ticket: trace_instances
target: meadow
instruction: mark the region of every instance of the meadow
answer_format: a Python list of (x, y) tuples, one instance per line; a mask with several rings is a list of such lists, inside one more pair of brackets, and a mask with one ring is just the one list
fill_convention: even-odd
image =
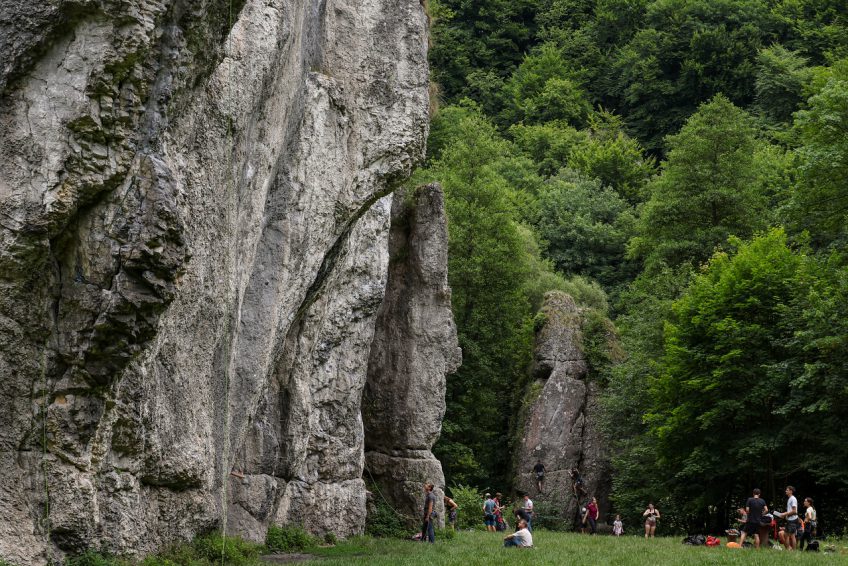
[(625, 566), (650, 564), (687, 565), (761, 565), (766, 566), (848, 564), (848, 540), (835, 544), (837, 553), (791, 552), (767, 549), (730, 549), (723, 546), (713, 548), (684, 546), (678, 537), (657, 538), (649, 541), (637, 536), (591, 536), (560, 532), (538, 531), (534, 534), (534, 549), (502, 548), (502, 535), (477, 531), (459, 532), (452, 540), (439, 540), (433, 545), (410, 541), (361, 537), (342, 542), (334, 547), (310, 551), (321, 559), (309, 564), (348, 566), (352, 565), (387, 566), (507, 564), (511, 566), (556, 564), (562, 566), (596, 564)]

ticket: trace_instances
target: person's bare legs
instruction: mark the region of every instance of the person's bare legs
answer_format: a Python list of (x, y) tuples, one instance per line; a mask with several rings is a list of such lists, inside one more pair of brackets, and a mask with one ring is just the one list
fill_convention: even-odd
[(740, 543), (739, 541), (740, 546), (744, 545), (744, 543), (746, 539), (747, 534), (744, 529), (744, 527), (743, 525), (743, 530), (741, 531), (740, 538)]

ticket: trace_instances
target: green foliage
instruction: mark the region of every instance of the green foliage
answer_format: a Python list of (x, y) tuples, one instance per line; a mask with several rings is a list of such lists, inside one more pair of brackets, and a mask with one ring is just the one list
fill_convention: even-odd
[[(738, 250), (733, 256), (718, 252), (704, 273), (696, 277), (687, 291), (674, 305), (674, 315), (666, 330), (665, 352), (658, 376), (652, 384), (653, 407), (647, 417), (651, 433), (657, 440), (658, 462), (669, 474), (666, 483), (685, 504), (687, 510), (694, 515), (734, 489), (737, 478), (746, 474), (764, 478), (775, 477), (778, 471), (787, 472), (798, 466), (797, 452), (788, 440), (794, 437), (792, 420), (779, 416), (789, 393), (790, 378), (785, 365), (790, 353), (781, 345), (787, 337), (785, 329), (773, 323), (791, 301), (795, 278), (801, 262), (800, 256), (789, 248), (784, 231), (774, 230), (746, 244), (737, 241)], [(767, 486), (766, 493), (773, 497), (776, 488)]]
[(326, 532), (323, 538), (325, 544), (331, 545), (335, 545), (339, 542), (335, 534), (331, 532)]
[(798, 53), (787, 49), (778, 43), (768, 48), (761, 51), (758, 58), (756, 82), (755, 87), (757, 105), (761, 111), (772, 119), (779, 122), (787, 122), (791, 120), (792, 113), (796, 111), (804, 100), (804, 88), (812, 79), (812, 71), (808, 66), (808, 60)]
[(798, 188), (793, 194), (791, 215), (796, 225), (811, 232), (820, 244), (834, 242), (845, 236), (848, 211), (848, 134), (848, 64), (835, 66), (831, 75), (818, 93), (808, 100), (809, 109), (798, 112), (796, 126), (801, 144), (797, 151), (800, 162), (800, 176)]
[(607, 112), (600, 112), (589, 116), (589, 135), (584, 143), (574, 146), (568, 157), (568, 166), (589, 178), (596, 178), (603, 185), (616, 191), (621, 198), (634, 205), (644, 200), (644, 186), (655, 170), (653, 158), (646, 158), (640, 145), (637, 141), (630, 138), (623, 132), (620, 118)]
[(749, 115), (722, 96), (717, 96), (689, 119), (679, 134), (670, 137), (668, 159), (663, 163), (662, 172), (650, 185), (651, 197), (642, 210), (637, 236), (629, 243), (632, 256), (644, 258), (647, 272), (655, 272), (663, 265), (676, 266), (686, 262), (702, 262), (709, 258), (715, 246), (723, 242), (731, 235), (746, 237), (764, 226), (764, 211), (767, 200), (760, 188), (761, 182), (753, 155), (766, 143), (757, 141)]
[(554, 45), (545, 44), (532, 54), (527, 56), (506, 84), (505, 88), (508, 104), (504, 117), (508, 123), (520, 122), (533, 123), (559, 121), (576, 126), (583, 125), (591, 108), (586, 98), (586, 94), (559, 51)]
[(300, 525), (288, 525), (284, 526), (270, 525), (266, 534), (265, 545), (269, 551), (278, 553), (297, 552), (305, 550), (316, 546), (317, 541), (313, 536), (308, 533)]
[(611, 287), (624, 283), (635, 275), (635, 266), (625, 258), (627, 241), (634, 235), (635, 225), (634, 210), (613, 190), (602, 186), (599, 181), (585, 178), (565, 170), (558, 176), (550, 180), (542, 189), (538, 198), (538, 218), (535, 223), (540, 236), (545, 243), (545, 252), (560, 272), (596, 278), (603, 286)]
[(587, 138), (587, 134), (560, 122), (554, 122), (537, 125), (529, 125), (517, 124), (512, 126), (509, 131), (519, 150), (536, 164), (540, 175), (548, 177), (555, 175), (559, 170), (567, 165), (573, 150), (581, 144)]
[(251, 566), (257, 562), (264, 549), (262, 545), (243, 540), (237, 537), (226, 537), (217, 532), (196, 539), (192, 545), (197, 559), (206, 561), (210, 563), (221, 562), (234, 566)]
[(459, 484), (461, 485), (455, 485), (449, 489), (451, 499), (458, 505), (457, 520), (457, 528), (462, 530), (476, 528), (482, 528), (483, 524), (483, 516), (482, 512), (483, 494), (473, 487)]
[(116, 566), (122, 562), (117, 558), (100, 553), (94, 550), (87, 550), (84, 553), (66, 558), (65, 562), (66, 566)]
[(411, 530), (407, 527), (405, 518), (399, 515), (381, 496), (374, 500), (375, 513), (368, 513), (366, 520), (365, 533), (370, 536), (384, 538), (408, 538)]

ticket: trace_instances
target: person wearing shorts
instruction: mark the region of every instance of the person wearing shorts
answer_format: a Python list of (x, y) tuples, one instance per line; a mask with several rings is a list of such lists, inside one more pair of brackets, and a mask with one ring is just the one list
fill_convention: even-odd
[(659, 510), (654, 507), (653, 503), (649, 503), (649, 504), (643, 515), (646, 519), (645, 526), (645, 538), (654, 538), (658, 519), (660, 518)]
[(745, 508), (745, 521), (742, 527), (742, 531), (740, 541), (740, 545), (744, 544), (746, 537), (751, 536), (755, 537), (754, 542), (756, 548), (760, 548), (761, 542), (758, 533), (760, 528), (762, 516), (768, 513), (768, 508), (765, 502), (760, 496), (762, 491), (758, 488), (753, 490), (753, 495), (747, 500)]
[(787, 486), (785, 492), (787, 499), (786, 512), (782, 513), (776, 512), (773, 514), (788, 521), (785, 528), (785, 546), (787, 550), (795, 550), (797, 545), (796, 537), (798, 533), (799, 522), (798, 519), (798, 508), (797, 499), (794, 494), (794, 486)]
[(484, 502), (482, 508), (484, 515), (484, 523), (488, 532), (496, 532), (496, 517), (495, 512), (497, 505), (494, 499), (491, 498), (491, 494), (486, 493)]

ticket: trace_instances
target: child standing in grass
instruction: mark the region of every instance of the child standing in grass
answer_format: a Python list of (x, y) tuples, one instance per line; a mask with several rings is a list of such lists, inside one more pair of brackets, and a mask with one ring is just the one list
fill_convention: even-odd
[(620, 515), (617, 515), (613, 524), (613, 534), (616, 536), (621, 536), (623, 533), (623, 524)]

